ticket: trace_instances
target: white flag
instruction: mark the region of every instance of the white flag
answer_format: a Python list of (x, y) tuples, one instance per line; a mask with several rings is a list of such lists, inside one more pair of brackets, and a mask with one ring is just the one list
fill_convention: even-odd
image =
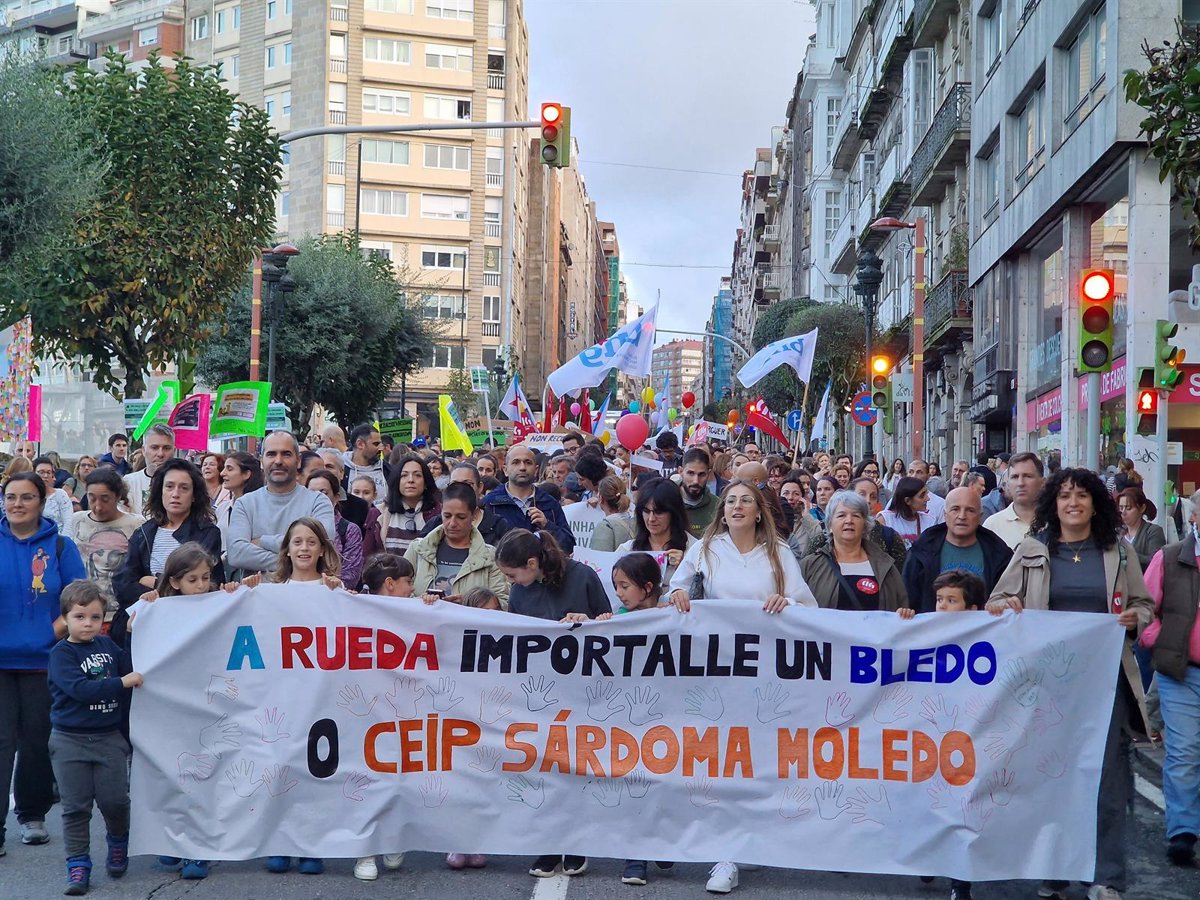
[(522, 424), (528, 427), (534, 427), (534, 420), (527, 400), (520, 387), (518, 378), (515, 374), (500, 405), (499, 409), (511, 420)]
[(801, 381), (807, 383), (810, 379), (819, 329), (815, 328), (806, 334), (788, 337), (765, 346), (748, 361), (737, 374), (739, 381), (747, 388), (751, 387), (777, 367), (786, 364), (792, 367)]
[(607, 339), (585, 350), (550, 374), (546, 382), (558, 397), (576, 393), (581, 389), (599, 386), (613, 368), (630, 375), (645, 377), (651, 373), (657, 310), (656, 306), (638, 318), (630, 322)]
[(826, 437), (828, 403), (830, 398), (831, 388), (831, 381), (828, 381), (819, 406), (818, 411), (813, 424), (812, 433), (809, 443), (810, 447), (816, 447), (820, 441), (824, 441)]

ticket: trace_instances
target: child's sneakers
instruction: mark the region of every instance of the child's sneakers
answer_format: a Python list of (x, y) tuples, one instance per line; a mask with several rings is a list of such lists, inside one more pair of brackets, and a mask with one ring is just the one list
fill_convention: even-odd
[(92, 864), (89, 856), (68, 858), (67, 863), (67, 885), (63, 895), (72, 896), (81, 896), (87, 894), (90, 882), (90, 872)]
[(630, 860), (625, 864), (621, 880), (623, 884), (641, 886), (647, 884), (647, 863), (644, 861)]
[(183, 861), (181, 873), (181, 877), (186, 880), (201, 880), (207, 877), (209, 873), (209, 862), (205, 860), (188, 859)]
[(106, 837), (107, 843), (107, 852), (105, 866), (108, 875), (113, 878), (120, 878), (125, 874), (128, 868), (128, 835), (120, 839), (108, 833)]

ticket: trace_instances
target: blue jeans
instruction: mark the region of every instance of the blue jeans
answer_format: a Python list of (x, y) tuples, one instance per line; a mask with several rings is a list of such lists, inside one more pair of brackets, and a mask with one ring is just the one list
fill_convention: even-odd
[(1200, 667), (1188, 666), (1184, 682), (1158, 672), (1157, 680), (1164, 726), (1165, 759), (1163, 769), (1163, 789), (1166, 807), (1167, 838), (1183, 833), (1200, 835)]

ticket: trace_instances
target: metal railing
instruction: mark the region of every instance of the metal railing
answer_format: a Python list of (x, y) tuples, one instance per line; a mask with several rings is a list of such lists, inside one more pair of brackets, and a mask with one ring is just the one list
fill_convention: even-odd
[(501, 223), (497, 222), (484, 222), (484, 229), (485, 237), (497, 238), (501, 237)]
[(338, 22), (348, 22), (348, 9), (345, 7), (339, 7), (335, 6), (330, 8), (330, 20)]
[(771, 243), (778, 244), (781, 238), (781, 226), (778, 224), (771, 224), (765, 226), (763, 238), (764, 243), (771, 244)]
[(341, 228), (345, 226), (345, 215), (344, 211), (335, 211), (331, 210), (327, 212), (327, 223), (329, 226)]
[(329, 61), (329, 68), (332, 73), (347, 73), (348, 60), (344, 58), (331, 57)]
[(929, 129), (914, 154), (912, 163), (913, 187), (918, 190), (923, 185), (935, 168), (937, 163), (957, 133), (963, 131), (969, 132), (971, 125), (971, 83), (956, 83), (934, 116)]
[(486, 187), (493, 188), (498, 188), (503, 186), (503, 174), (486, 173), (485, 179)]
[(331, 109), (329, 112), (329, 123), (335, 125), (344, 125), (347, 121), (347, 114), (345, 110), (335, 110)]
[(500, 287), (500, 272), (484, 272), (483, 277), (484, 285), (487, 286)]
[(482, 336), (487, 336), (498, 337), (500, 333), (500, 322), (488, 322), (486, 321), (482, 323)]
[(328, 171), (330, 175), (341, 176), (345, 176), (346, 164), (344, 160), (328, 160)]
[(945, 325), (953, 319), (971, 319), (973, 314), (973, 293), (970, 289), (966, 272), (956, 271), (948, 274), (930, 291), (925, 301), (926, 338), (936, 337)]
[(487, 78), (487, 86), (489, 89), (504, 90), (505, 88), (506, 77), (504, 73), (495, 73), (489, 72)]
[(489, 32), (489, 37), (501, 39), (506, 39), (506, 24), (489, 24), (488, 28)]

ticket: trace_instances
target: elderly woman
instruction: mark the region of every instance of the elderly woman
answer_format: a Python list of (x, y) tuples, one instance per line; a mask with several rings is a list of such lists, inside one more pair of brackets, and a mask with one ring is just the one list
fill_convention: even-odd
[[(1102, 761), (1098, 802), (1095, 883), (1088, 897), (1111, 898), (1126, 890), (1126, 820), (1131, 780), (1127, 731), (1131, 726), (1147, 734), (1140, 676), (1132, 652), (1133, 641), (1153, 617), (1154, 606), (1146, 588), (1136, 554), (1127, 549), (1119, 534), (1120, 518), (1115, 504), (1097, 474), (1082, 468), (1062, 468), (1047, 480), (1037, 505), (1030, 533), (1017, 547), (1009, 565), (997, 583), (986, 608), (994, 615), (1027, 609), (1114, 615), (1127, 632), (1120, 670), (1108, 675), (1118, 682), (1110, 718)], [(1046, 882), (1042, 896), (1066, 897), (1066, 882)], [(1046, 824), (1069, 829), (1072, 823), (1051, 820)], [(1093, 668), (1086, 677), (1095, 678), (1106, 676)]]
[(879, 544), (867, 537), (871, 524), (870, 507), (867, 500), (855, 492), (844, 490), (834, 494), (826, 508), (826, 524), (829, 540), (801, 560), (801, 571), (821, 607), (856, 610), (880, 610), (893, 611), (908, 605), (907, 594), (900, 571), (891, 555)]

